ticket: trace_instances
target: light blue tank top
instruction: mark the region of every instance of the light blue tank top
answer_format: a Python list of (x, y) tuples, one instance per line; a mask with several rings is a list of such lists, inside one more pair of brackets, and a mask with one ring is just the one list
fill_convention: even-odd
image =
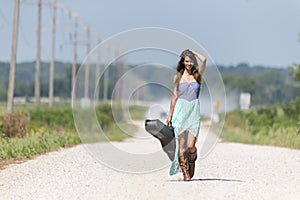
[(189, 82), (188, 83), (183, 75), (182, 77), (178, 87), (177, 94), (179, 99), (184, 99), (188, 101), (192, 101), (199, 98), (198, 97), (200, 92), (200, 85), (199, 83), (195, 81)]

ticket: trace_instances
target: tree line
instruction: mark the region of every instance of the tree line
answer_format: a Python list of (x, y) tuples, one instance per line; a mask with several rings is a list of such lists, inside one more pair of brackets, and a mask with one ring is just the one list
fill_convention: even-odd
[(261, 66), (250, 66), (245, 63), (243, 63), (236, 66), (226, 67), (220, 66), (219, 68), (222, 75), (225, 86), (227, 92), (234, 90), (238, 92), (247, 92), (251, 94), (251, 101), (253, 105), (257, 105), (272, 104), (279, 102), (287, 102), (292, 100), (299, 96), (300, 92), (299, 87), (297, 87), (297, 82), (294, 78), (295, 71), (294, 73), (295, 68), (291, 67), (283, 68), (276, 68)]
[[(256, 105), (273, 104), (277, 102), (287, 102), (299, 96), (299, 88), (296, 81), (299, 75), (297, 75), (297, 68), (299, 72), (299, 66), (287, 68), (275, 68), (264, 66), (250, 66), (246, 63), (242, 63), (235, 66), (228, 66), (218, 65), (218, 68), (222, 76), (227, 93), (234, 92), (238, 93), (245, 92), (249, 92), (252, 96), (252, 104)], [(15, 97), (34, 97), (35, 62), (23, 62), (16, 65)], [(71, 63), (55, 62), (54, 96), (62, 98), (70, 98), (71, 82)], [(0, 101), (7, 101), (7, 92), (9, 68), (9, 63), (0, 62)], [(49, 67), (50, 63), (44, 62), (41, 65), (41, 97), (48, 97), (49, 73)], [(109, 73), (108, 90), (108, 98), (110, 98), (116, 81), (117, 67), (110, 67)], [(151, 73), (145, 72), (144, 76), (151, 75), (161, 79), (160, 73), (151, 71)], [(208, 65), (205, 76), (209, 76), (210, 74)], [(100, 89), (103, 84), (103, 80), (100, 78)], [(100, 99), (104, 96), (100, 91)], [(129, 66), (128, 65), (129, 69), (135, 66)], [(77, 69), (80, 68), (78, 64)]]

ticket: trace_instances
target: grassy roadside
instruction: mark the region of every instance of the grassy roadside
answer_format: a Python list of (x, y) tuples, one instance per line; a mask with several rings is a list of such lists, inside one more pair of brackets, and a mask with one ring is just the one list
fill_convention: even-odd
[[(31, 158), (37, 155), (67, 147), (73, 146), (81, 143), (81, 140), (75, 128), (73, 116), (71, 107), (68, 105), (59, 105), (51, 109), (46, 106), (42, 106), (38, 109), (33, 107), (20, 107), (15, 111), (26, 119), (26, 131), (25, 135), (21, 137), (13, 136), (9, 137), (5, 136), (4, 129), (5, 129), (4, 122), (5, 113), (2, 109), (0, 112), (0, 167), (7, 164), (26, 159)], [(96, 108), (96, 112), (99, 124), (103, 127), (106, 135), (110, 141), (120, 141), (130, 136), (119, 128), (114, 121), (114, 118), (110, 104), (101, 104)], [(142, 119), (146, 110), (146, 108), (138, 106), (129, 107), (129, 114), (136, 119)], [(133, 125), (128, 123), (124, 120), (121, 119), (123, 125), (127, 127), (126, 131), (134, 132), (137, 128)], [(17, 125), (15, 121), (9, 126), (17, 126), (17, 131), (20, 125)]]
[(285, 112), (286, 111), (280, 107), (282, 106), (274, 105), (274, 106), (256, 109), (252, 109), (247, 111), (235, 111), (227, 113), (225, 122), (221, 136), (223, 141), (232, 142), (236, 142), (249, 144), (253, 144), (268, 145), (300, 149), (300, 140), (299, 125), (296, 117), (291, 116), (294, 114), (298, 115), (297, 113)]

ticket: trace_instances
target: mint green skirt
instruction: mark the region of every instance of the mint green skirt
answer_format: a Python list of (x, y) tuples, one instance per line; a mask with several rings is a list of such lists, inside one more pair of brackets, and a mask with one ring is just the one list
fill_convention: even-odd
[(172, 120), (172, 125), (174, 129), (174, 132), (176, 141), (175, 156), (170, 168), (169, 174), (172, 175), (176, 174), (177, 172), (181, 172), (181, 168), (180, 167), (178, 158), (179, 156), (179, 147), (178, 136), (184, 132), (188, 131), (189, 132), (197, 139), (199, 134), (200, 126), (200, 108), (199, 99), (196, 99), (190, 102), (184, 99), (177, 99), (174, 109)]

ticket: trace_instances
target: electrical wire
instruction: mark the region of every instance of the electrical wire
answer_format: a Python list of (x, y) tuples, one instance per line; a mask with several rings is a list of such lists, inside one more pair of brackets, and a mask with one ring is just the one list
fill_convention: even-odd
[[(10, 25), (5, 15), (4, 14), (4, 13), (0, 7), (0, 15), (3, 20), (7, 26), (11, 26)], [(0, 23), (0, 25), (1, 25), (1, 24)], [(1, 26), (1, 28), (2, 28), (2, 27)]]

